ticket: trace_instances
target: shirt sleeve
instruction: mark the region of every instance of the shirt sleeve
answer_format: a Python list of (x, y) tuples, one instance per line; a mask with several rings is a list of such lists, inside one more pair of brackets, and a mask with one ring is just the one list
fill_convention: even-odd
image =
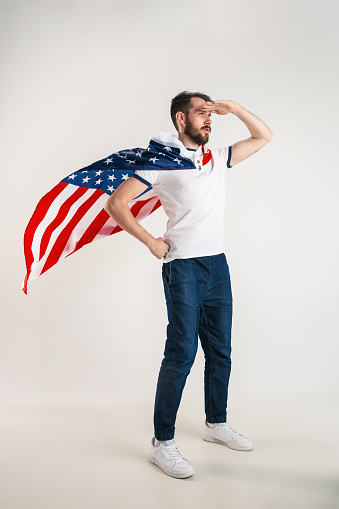
[(147, 185), (151, 186), (155, 185), (159, 182), (161, 177), (162, 177), (163, 171), (159, 170), (136, 170), (133, 175), (134, 178), (136, 178)]
[(230, 161), (232, 156), (232, 145), (227, 147), (219, 149), (218, 148), (221, 157), (222, 157), (227, 168), (231, 168), (234, 167), (230, 165)]
[(228, 168), (232, 168), (231, 164), (230, 166), (230, 162), (232, 155), (232, 145), (230, 146), (226, 149), (227, 151), (227, 166)]

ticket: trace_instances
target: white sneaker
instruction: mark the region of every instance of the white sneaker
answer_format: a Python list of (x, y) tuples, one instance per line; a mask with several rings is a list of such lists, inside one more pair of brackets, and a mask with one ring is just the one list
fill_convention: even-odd
[(253, 444), (251, 440), (240, 434), (230, 427), (227, 422), (214, 425), (209, 424), (205, 421), (202, 437), (206, 441), (223, 444), (234, 450), (247, 451), (253, 449)]
[(155, 446), (155, 437), (153, 437), (151, 443), (151, 449), (149, 455), (150, 461), (159, 467), (168, 475), (177, 478), (188, 478), (194, 474), (194, 469), (187, 459), (184, 458), (178, 449), (174, 439), (165, 441), (158, 442), (159, 445)]

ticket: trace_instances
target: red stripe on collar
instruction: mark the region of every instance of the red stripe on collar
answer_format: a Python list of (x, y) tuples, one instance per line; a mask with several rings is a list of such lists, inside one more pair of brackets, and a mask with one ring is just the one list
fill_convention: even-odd
[(205, 154), (205, 150), (204, 145), (202, 145), (202, 149), (203, 155), (202, 164), (204, 165), (208, 163), (211, 159), (211, 152), (208, 148)]

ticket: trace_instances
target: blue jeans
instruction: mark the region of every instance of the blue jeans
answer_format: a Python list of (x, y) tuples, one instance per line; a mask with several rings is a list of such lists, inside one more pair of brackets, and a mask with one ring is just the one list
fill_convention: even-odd
[(162, 265), (162, 275), (168, 315), (167, 337), (158, 379), (154, 409), (154, 433), (157, 440), (169, 440), (174, 437), (176, 417), (185, 383), (196, 356), (199, 336), (205, 358), (204, 383), (205, 407), (206, 420), (211, 423), (225, 422), (231, 362), (232, 295), (229, 269), (225, 253), (216, 255), (184, 259), (175, 259)]

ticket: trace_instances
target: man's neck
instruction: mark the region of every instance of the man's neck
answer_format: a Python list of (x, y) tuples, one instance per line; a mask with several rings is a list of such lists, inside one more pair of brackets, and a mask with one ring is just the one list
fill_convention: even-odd
[(198, 149), (200, 145), (194, 142), (190, 137), (183, 133), (182, 133), (178, 135), (178, 139), (182, 142), (185, 147), (186, 148), (190, 149), (194, 149), (194, 150)]

